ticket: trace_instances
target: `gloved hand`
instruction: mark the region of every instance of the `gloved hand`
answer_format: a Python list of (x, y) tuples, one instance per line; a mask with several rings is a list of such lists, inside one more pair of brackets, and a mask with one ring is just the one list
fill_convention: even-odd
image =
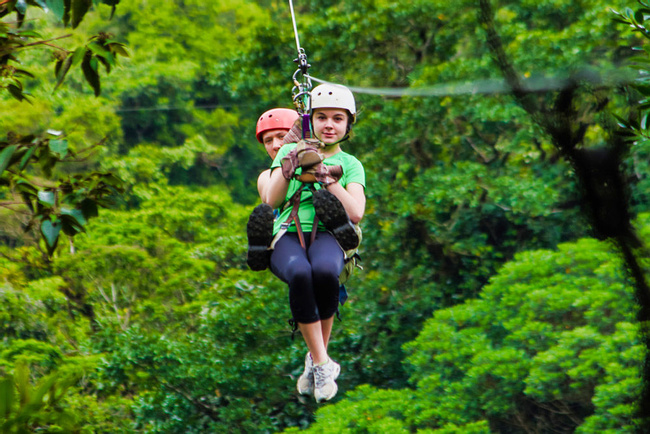
[(281, 165), (282, 173), (285, 179), (290, 180), (294, 177), (296, 169), (298, 168), (298, 158), (294, 148), (287, 155), (283, 157), (281, 161)]
[(319, 149), (322, 144), (320, 141), (313, 139), (305, 139), (298, 142), (296, 147), (289, 152), (281, 161), (283, 176), (289, 180), (295, 176), (295, 172), (298, 167), (302, 167), (303, 171), (307, 170), (313, 166), (321, 163), (324, 158)]
[(292, 127), (283, 138), (283, 144), (294, 143), (298, 143), (302, 138), (302, 117), (299, 117), (294, 123)]
[(301, 182), (312, 183), (319, 182), (324, 188), (340, 180), (343, 174), (343, 168), (339, 165), (331, 166), (320, 163), (303, 172), (298, 178)]

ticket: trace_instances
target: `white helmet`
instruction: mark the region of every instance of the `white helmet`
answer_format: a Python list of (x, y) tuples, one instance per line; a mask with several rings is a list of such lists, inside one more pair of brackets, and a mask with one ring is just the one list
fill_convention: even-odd
[(354, 96), (348, 88), (342, 85), (334, 84), (321, 84), (313, 89), (311, 92), (311, 107), (312, 111), (319, 108), (338, 108), (347, 110), (351, 116), (351, 120), (350, 124), (354, 123), (356, 119), (356, 108)]

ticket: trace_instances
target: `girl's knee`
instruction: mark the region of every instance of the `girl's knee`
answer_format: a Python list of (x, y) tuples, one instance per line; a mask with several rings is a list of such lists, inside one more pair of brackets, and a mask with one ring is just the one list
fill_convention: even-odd
[(312, 272), (311, 267), (304, 265), (306, 266), (293, 266), (287, 274), (288, 282), (290, 286), (307, 287), (311, 287), (312, 276)]
[(312, 265), (312, 273), (313, 277), (316, 282), (334, 282), (338, 283), (339, 274), (341, 270), (335, 264), (325, 263), (318, 263)]

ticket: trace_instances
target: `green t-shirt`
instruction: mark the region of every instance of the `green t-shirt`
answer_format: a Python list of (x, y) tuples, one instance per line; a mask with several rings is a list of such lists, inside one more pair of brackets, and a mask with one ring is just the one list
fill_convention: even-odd
[[(351, 183), (357, 183), (361, 185), (365, 188), (365, 174), (363, 166), (360, 161), (353, 156), (345, 152), (341, 151), (322, 161), (324, 165), (341, 165), (344, 173), (339, 182), (344, 188)], [(309, 188), (309, 184), (304, 184), (292, 178), (290, 182), (286, 197), (285, 202), (289, 200), (298, 189), (302, 188), (298, 217), (303, 232), (311, 232), (315, 215), (315, 211), (312, 200), (312, 194)], [(297, 146), (294, 144), (286, 144), (279, 151), (271, 166), (271, 170), (281, 167), (281, 159)], [(285, 208), (276, 220), (274, 227), (274, 235), (280, 230), (280, 226), (288, 219), (292, 207), (290, 205)], [(296, 228), (293, 222), (288, 230), (291, 232), (296, 232)], [(322, 187), (316, 182), (314, 185), (316, 191)], [(325, 230), (323, 224), (319, 223), (318, 230)], [(302, 173), (299, 167), (297, 174)]]

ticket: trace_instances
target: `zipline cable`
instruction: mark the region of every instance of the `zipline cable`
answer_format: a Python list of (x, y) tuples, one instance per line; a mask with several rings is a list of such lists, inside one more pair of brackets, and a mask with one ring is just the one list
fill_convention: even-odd
[(299, 38), (298, 33), (293, 4), (292, 0), (289, 0), (289, 4), (291, 13), (292, 21), (296, 43), (296, 47), (299, 54), (301, 53), (302, 49), (300, 46)]
[[(493, 79), (446, 83), (433, 86), (413, 87), (366, 87), (346, 85), (347, 88), (356, 93), (390, 97), (440, 97), (465, 95), (498, 94), (508, 93), (512, 90), (503, 80)], [(526, 78), (522, 80), (523, 88), (531, 92), (556, 91), (566, 88), (576, 81), (590, 83), (603, 87), (613, 87), (631, 83), (641, 78), (648, 78), (626, 69), (608, 70), (604, 73), (591, 70), (567, 76)], [(237, 107), (250, 107), (251, 103), (239, 104), (238, 103), (190, 106), (156, 106), (146, 107), (124, 106), (115, 109), (116, 112), (161, 111), (226, 108)], [(340, 83), (332, 82), (308, 75), (309, 79), (322, 84), (341, 85)]]
[[(388, 87), (364, 87), (344, 85), (353, 92), (378, 96), (395, 97), (438, 97), (483, 94), (500, 94), (512, 92), (511, 87), (503, 80), (493, 79), (477, 80), (469, 82), (459, 82), (442, 84), (433, 86), (392, 88)], [(639, 78), (639, 74), (626, 70), (607, 70), (605, 74), (590, 70), (584, 70), (573, 75), (562, 77), (539, 77), (522, 79), (523, 89), (529, 92), (537, 92), (561, 90), (581, 82), (588, 83), (601, 87), (613, 87), (633, 82)], [(319, 83), (342, 86), (341, 84), (321, 79), (310, 75), (309, 79)]]

